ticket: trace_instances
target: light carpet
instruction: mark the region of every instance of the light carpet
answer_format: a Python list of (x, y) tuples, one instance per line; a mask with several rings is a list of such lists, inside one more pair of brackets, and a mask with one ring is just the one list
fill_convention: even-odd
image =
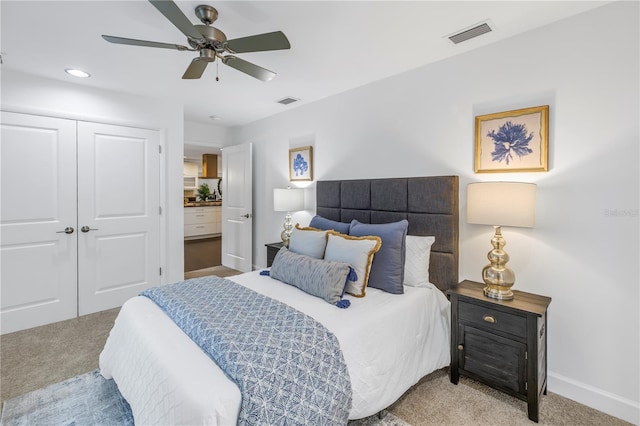
[[(2, 412), (0, 424), (16, 426), (27, 425), (55, 425), (76, 426), (111, 425), (134, 426), (134, 421), (129, 404), (122, 396), (113, 380), (108, 380), (102, 377), (98, 369), (55, 384), (5, 401)], [(382, 419), (373, 416), (360, 420), (349, 422), (349, 426), (410, 426), (390, 413)]]

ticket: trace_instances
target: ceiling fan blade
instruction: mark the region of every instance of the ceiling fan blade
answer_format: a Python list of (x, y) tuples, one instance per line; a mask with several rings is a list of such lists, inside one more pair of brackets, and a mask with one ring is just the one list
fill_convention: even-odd
[(223, 63), (227, 65), (262, 81), (269, 81), (275, 77), (276, 73), (273, 72), (244, 60), (230, 55), (228, 55), (222, 58)]
[(182, 79), (200, 79), (203, 73), (206, 68), (209, 61), (207, 61), (199, 57), (198, 58), (194, 58), (182, 77)]
[(189, 37), (200, 41), (203, 37), (190, 21), (173, 1), (163, 0), (149, 0), (149, 2), (180, 30), (184, 34)]
[(174, 49), (182, 51), (188, 50), (192, 51), (195, 49), (191, 49), (185, 46), (174, 44), (164, 43), (149, 41), (126, 38), (119, 37), (106, 35), (102, 35), (103, 39), (111, 43), (129, 45), (148, 47), (161, 48)]
[(267, 33), (256, 35), (230, 40), (225, 43), (225, 48), (226, 48), (233, 53), (240, 53), (264, 51), (290, 49), (290, 44), (284, 33), (280, 31)]

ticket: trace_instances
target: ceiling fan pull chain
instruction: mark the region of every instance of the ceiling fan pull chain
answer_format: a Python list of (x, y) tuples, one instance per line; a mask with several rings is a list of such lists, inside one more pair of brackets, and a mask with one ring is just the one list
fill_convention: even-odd
[(221, 61), (216, 61), (216, 81), (219, 81), (218, 70), (219, 72), (219, 62)]

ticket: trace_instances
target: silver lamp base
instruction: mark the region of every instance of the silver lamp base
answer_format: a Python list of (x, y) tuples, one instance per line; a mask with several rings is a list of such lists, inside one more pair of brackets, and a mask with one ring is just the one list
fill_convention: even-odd
[(288, 212), (285, 217), (285, 221), (283, 225), (284, 230), (281, 233), (281, 239), (285, 247), (289, 248), (289, 244), (290, 238), (292, 233), (293, 225), (291, 221), (292, 217), (290, 212)]
[(500, 226), (496, 226), (494, 235), (491, 241), (493, 248), (487, 255), (490, 264), (484, 267), (482, 271), (483, 280), (487, 286), (483, 289), (485, 296), (500, 300), (511, 300), (514, 296), (511, 288), (515, 281), (515, 273), (505, 265), (509, 260), (509, 256), (502, 248), (507, 244), (502, 235)]

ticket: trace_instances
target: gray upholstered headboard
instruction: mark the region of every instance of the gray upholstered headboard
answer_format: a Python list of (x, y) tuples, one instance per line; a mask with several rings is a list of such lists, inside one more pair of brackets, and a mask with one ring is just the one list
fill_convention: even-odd
[(429, 273), (430, 281), (444, 291), (458, 283), (459, 199), (459, 176), (438, 176), (433, 177), (398, 178), (357, 180), (325, 181), (317, 181), (317, 214), (326, 218), (342, 222), (350, 222), (354, 219), (364, 223), (384, 223), (407, 219), (409, 223), (408, 234), (422, 236), (436, 236), (431, 251)]

